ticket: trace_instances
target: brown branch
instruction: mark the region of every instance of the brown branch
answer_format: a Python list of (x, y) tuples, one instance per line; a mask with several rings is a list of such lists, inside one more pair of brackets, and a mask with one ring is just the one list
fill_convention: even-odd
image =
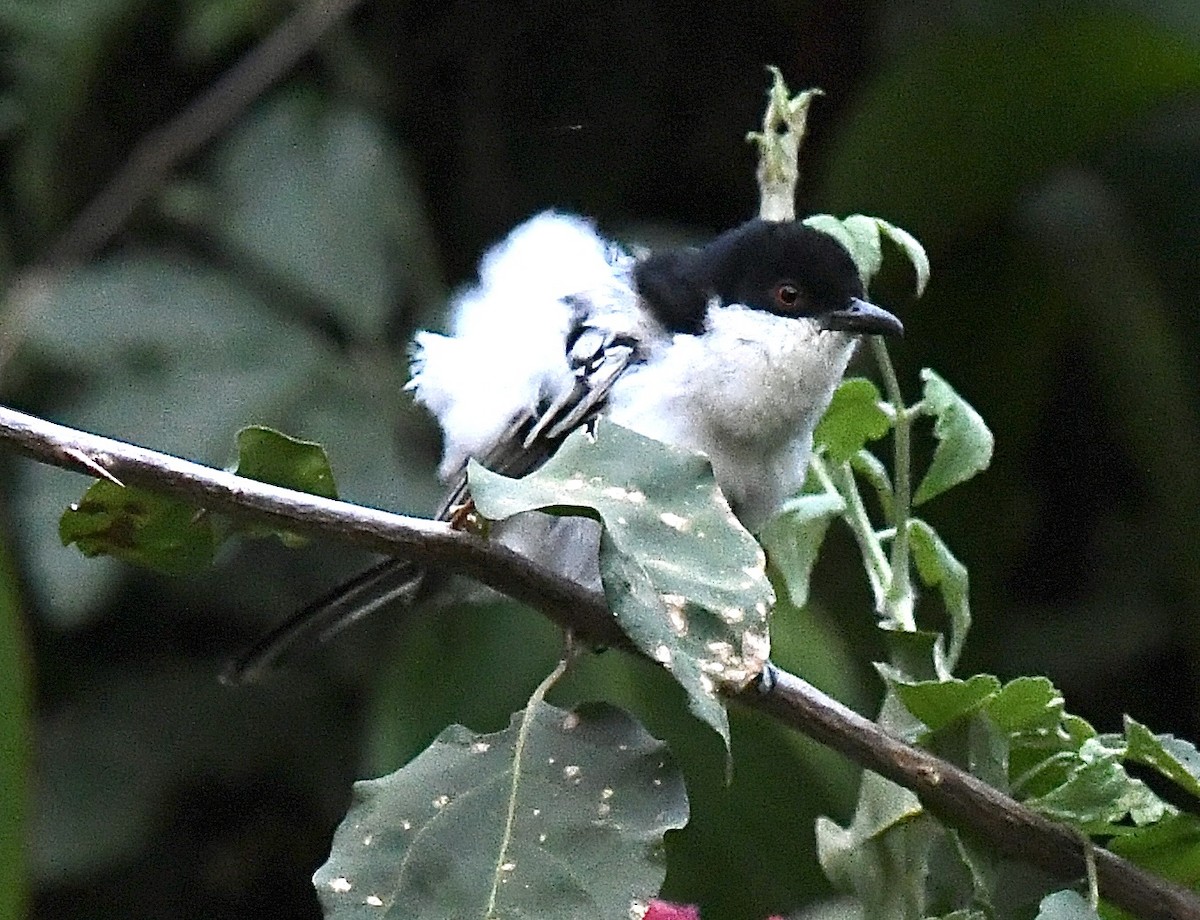
[(144, 448), (59, 425), (0, 406), (0, 441), (43, 463), (97, 477), (101, 468), (109, 479), (182, 498), (208, 511), (233, 515), (240, 520), (279, 525), (300, 533), (335, 538), (376, 552), (408, 558), (434, 568), (451, 568), (542, 612), (559, 624), (598, 644), (628, 648), (628, 643), (613, 619), (601, 594), (561, 578), (521, 554), (444, 523), (401, 515), (277, 487)]
[[(921, 749), (913, 747), (790, 673), (775, 669), (769, 670), (758, 688), (750, 688), (738, 697), (739, 701), (776, 718), (861, 765), (913, 791), (930, 813), (951, 826), (967, 829), (1005, 855), (1033, 864), (1064, 878), (1079, 878), (1085, 874), (1084, 844), (1079, 834), (1068, 826), (1051, 821), (965, 771)], [(1196, 920), (1200, 915), (1200, 899), (1194, 893), (1144, 871), (1108, 850), (1092, 847), (1100, 891), (1107, 901), (1146, 920)]]
[(114, 237), (135, 211), (161, 184), (180, 161), (206, 144), (237, 118), (261, 94), (290, 71), (334, 25), (355, 8), (363, 0), (309, 0), (219, 78), (202, 95), (168, 123), (145, 134), (104, 188), (86, 205), (66, 231), (49, 248), (43, 260), (48, 266), (56, 267), (88, 259)]
[[(39, 461), (94, 476), (101, 471), (118, 480), (184, 498), (203, 508), (314, 535), (332, 537), (386, 554), (401, 556), (435, 567), (451, 568), (533, 607), (588, 642), (629, 649), (600, 592), (588, 590), (499, 545), (437, 522), (394, 514), (275, 487), (119, 441), (92, 435), (0, 406), (0, 441)], [(1084, 874), (1084, 844), (1072, 829), (1049, 820), (955, 766), (902, 741), (795, 676), (770, 666), (759, 683), (738, 695), (737, 701), (808, 735), (859, 764), (914, 791), (931, 814), (990, 843), (996, 850), (1070, 879)], [(1093, 850), (1102, 894), (1108, 901), (1147, 920), (1194, 920), (1200, 916), (1200, 898), (1102, 849)]]

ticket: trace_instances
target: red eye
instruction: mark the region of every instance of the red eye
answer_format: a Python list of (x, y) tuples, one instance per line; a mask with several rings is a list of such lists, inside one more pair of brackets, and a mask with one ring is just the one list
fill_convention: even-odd
[(799, 298), (799, 292), (796, 286), (788, 283), (782, 283), (775, 288), (774, 295), (776, 301), (779, 306), (786, 311), (794, 309)]

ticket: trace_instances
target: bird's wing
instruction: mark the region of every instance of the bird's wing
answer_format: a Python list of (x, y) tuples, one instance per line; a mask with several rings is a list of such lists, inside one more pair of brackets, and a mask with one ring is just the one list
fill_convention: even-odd
[[(519, 478), (537, 469), (549, 459), (571, 432), (590, 422), (601, 413), (614, 384), (629, 368), (643, 359), (645, 355), (634, 337), (590, 326), (582, 326), (568, 337), (568, 357), (573, 380), (554, 399), (517, 415), (488, 451), (477, 460), (488, 469), (512, 478)], [(467, 499), (468, 494), (465, 464), (455, 475), (450, 488), (435, 518), (446, 521)]]
[[(614, 384), (629, 369), (645, 357), (636, 337), (581, 323), (567, 338), (571, 382), (556, 398), (514, 417), (508, 427), (479, 461), (490, 470), (514, 478), (529, 474), (548, 460), (572, 431), (593, 421), (602, 411)], [(222, 679), (235, 684), (254, 682), (299, 648), (324, 642), (341, 630), (378, 609), (400, 602), (412, 603), (426, 587), (426, 570), (409, 560), (388, 557), (298, 611), (262, 637), (227, 666)], [(437, 513), (437, 520), (449, 520), (468, 499), (466, 465), (457, 473)]]

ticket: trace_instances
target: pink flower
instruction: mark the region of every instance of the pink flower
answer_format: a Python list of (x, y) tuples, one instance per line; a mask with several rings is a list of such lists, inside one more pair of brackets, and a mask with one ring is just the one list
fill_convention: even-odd
[(651, 898), (643, 920), (700, 920), (699, 909), (694, 905), (682, 905)]
[[(699, 908), (694, 905), (682, 905), (651, 898), (642, 920), (700, 920)], [(766, 920), (783, 920), (783, 918), (773, 914)]]

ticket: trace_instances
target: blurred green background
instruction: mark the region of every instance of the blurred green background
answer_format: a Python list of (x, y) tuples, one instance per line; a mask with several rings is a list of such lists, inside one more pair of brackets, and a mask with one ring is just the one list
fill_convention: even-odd
[[(607, 232), (631, 240), (702, 239), (755, 213), (754, 154), (742, 137), (759, 122), (772, 62), (794, 87), (821, 85), (804, 154), (801, 210), (877, 214), (913, 232), (930, 249), (934, 282), (918, 303), (898, 258), (872, 294), (904, 317), (909, 336), (893, 352), (914, 399), (921, 366), (933, 366), (980, 410), (998, 435), (993, 470), (925, 510), (972, 572), (975, 621), (964, 670), (1047, 674), (1066, 692), (1069, 708), (1111, 731), (1126, 711), (1158, 730), (1200, 737), (1200, 336), (1200, 7), (1194, 0), (1058, 3), (994, 0), (863, 2), (362, 2), (230, 125), (177, 161), (130, 217), (117, 219), (99, 246), (64, 245), (66, 229), (148, 133), (166, 124), (297, 8), (274, 0), (3, 0), (0, 4), (0, 400), (53, 419), (217, 465), (231, 461), (236, 429), (258, 422), (327, 444), (344, 498), (422, 513), (436, 502), (437, 433), (401, 391), (411, 330), (441, 322), (448, 292), (469, 280), (481, 250), (534, 210), (552, 206), (593, 215)], [(169, 580), (61, 548), (56, 517), (87, 480), (3, 455), (0, 572), (0, 917), (316, 917), (309, 877), (324, 858), (354, 779), (396, 768), (452, 720), (482, 731), (501, 728), (557, 656), (557, 637), (534, 615), (509, 607), (426, 615), (400, 629), (380, 617), (257, 688), (229, 689), (215, 683), (222, 662), (257, 633), (367, 560), (333, 544), (292, 552), (266, 540), (236, 547), (207, 575)], [(857, 770), (809, 743), (741, 714), (734, 720), (735, 781), (726, 788), (721, 747), (650, 668), (611, 653), (586, 660), (558, 701), (598, 692), (631, 707), (680, 754), (693, 798), (694, 825), (671, 839), (667, 895), (703, 905), (706, 920), (765, 917), (827, 896), (812, 850), (813, 816), (849, 817)], [(878, 693), (870, 601), (850, 539), (835, 534), (818, 569), (814, 605), (777, 618), (776, 658), (867, 713)]]

